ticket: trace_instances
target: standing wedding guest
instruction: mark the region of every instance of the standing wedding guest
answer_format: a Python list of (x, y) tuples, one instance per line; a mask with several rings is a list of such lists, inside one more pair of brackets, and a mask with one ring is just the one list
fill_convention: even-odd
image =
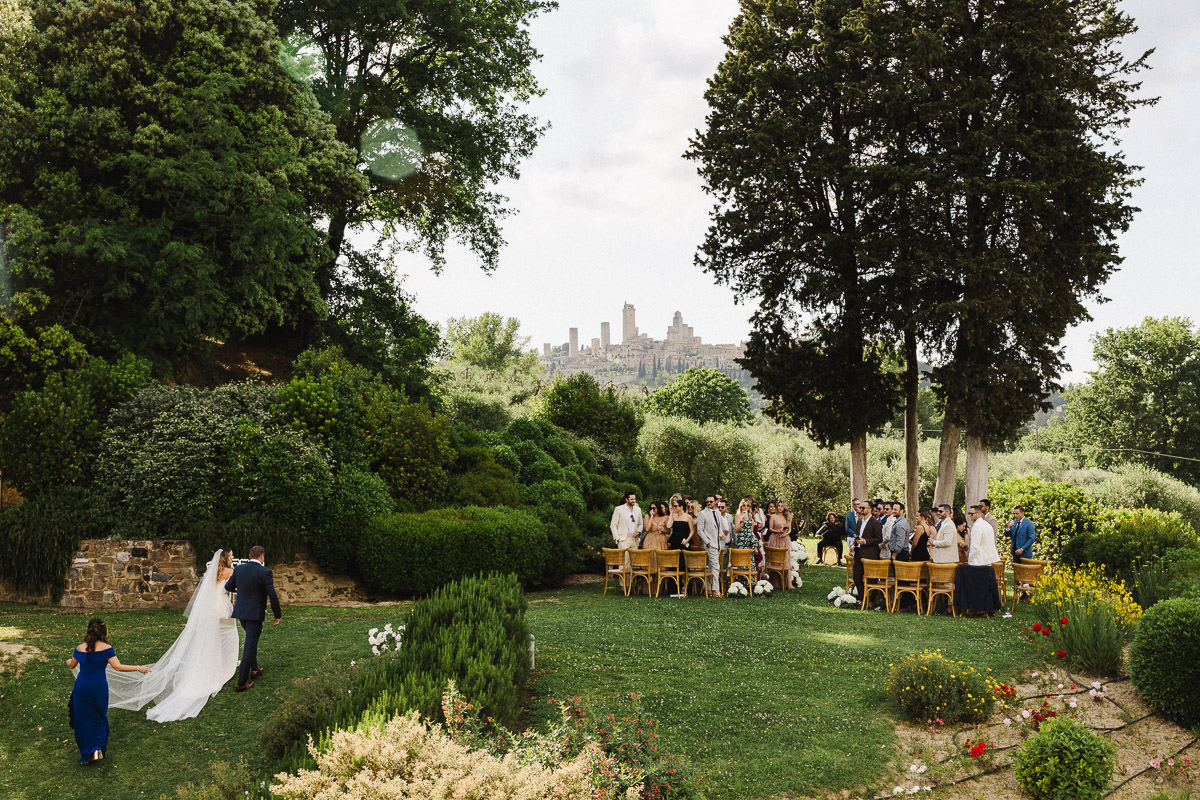
[(755, 512), (756, 505), (751, 497), (743, 497), (739, 503), (738, 511), (734, 518), (733, 532), (730, 547), (740, 549), (755, 549), (760, 538), (756, 531)]
[(911, 544), (912, 528), (905, 516), (905, 504), (894, 500), (890, 505), (892, 516), (892, 523), (888, 532), (887, 545), (890, 556), (893, 560), (910, 560), (909, 549)]
[(670, 533), (667, 550), (687, 550), (694, 538), (696, 521), (685, 509), (684, 500), (680, 498), (673, 498), (672, 502), (670, 519)]
[(145, 675), (149, 670), (144, 666), (123, 665), (116, 656), (114, 648), (108, 643), (108, 629), (103, 620), (94, 617), (89, 622), (83, 643), (77, 646), (65, 665), (70, 669), (79, 668), (68, 703), (70, 725), (73, 729), (80, 756), (78, 764), (94, 763), (104, 758), (107, 748), (109, 729), (107, 714), (109, 702), (109, 692), (105, 669), (111, 665), (117, 672), (137, 672)]
[[(865, 599), (865, 588), (863, 580), (863, 559), (874, 560), (879, 558), (882, 539), (882, 524), (879, 517), (872, 514), (872, 507), (864, 500), (860, 505), (859, 516), (860, 521), (854, 544), (853, 565), (853, 579), (858, 591), (860, 601)], [(880, 503), (877, 510), (882, 511), (882, 503)]]
[(734, 525), (734, 521), (733, 517), (729, 512), (727, 504), (723, 498), (718, 495), (718, 510), (721, 519), (722, 537), (722, 549), (727, 549), (731, 538)]
[(936, 511), (938, 518), (936, 526), (936, 534), (930, 543), (930, 555), (933, 562), (942, 564), (959, 563), (959, 536), (953, 518), (953, 512), (950, 506), (943, 503)]
[(893, 558), (890, 548), (891, 532), (896, 520), (893, 514), (893, 504), (889, 501), (882, 504), (882, 536), (881, 557), (885, 559)]
[(651, 502), (647, 507), (647, 514), (644, 518), (644, 532), (639, 548), (651, 551), (651, 572), (657, 571), (657, 557), (653, 551), (660, 549), (667, 549), (668, 541), (665, 531), (668, 524), (664, 506), (658, 502)]
[(639, 545), (639, 538), (643, 523), (643, 514), (637, 503), (636, 493), (628, 490), (623, 496), (622, 502), (614, 508), (610, 521), (610, 530), (617, 549), (637, 549)]
[(990, 566), (1001, 560), (995, 544), (995, 532), (989, 523), (982, 518), (982, 507), (977, 504), (970, 507), (970, 517), (972, 521), (969, 543), (969, 551), (967, 563), (972, 566)]
[(1032, 559), (1034, 554), (1033, 549), (1036, 539), (1036, 527), (1032, 520), (1026, 517), (1024, 507), (1019, 505), (1014, 507), (1013, 514), (1013, 520), (1005, 527), (1011, 539), (1011, 548), (1012, 562), (1016, 564), (1019, 560)]
[(846, 532), (846, 553), (852, 555), (853, 543), (858, 526), (858, 519), (857, 512), (860, 502), (859, 498), (853, 498), (850, 510), (846, 514), (843, 521), (843, 526)]
[[(690, 497), (685, 497), (685, 507), (692, 520), (692, 529), (694, 533), (697, 531), (701, 509), (700, 502)], [(704, 550), (705, 546), (698, 535), (694, 535), (691, 539), (687, 549), (698, 551)]]
[(952, 514), (952, 518), (958, 537), (959, 562), (964, 563), (968, 562), (969, 544), (969, 536), (968, 521), (961, 509), (954, 508)]
[(917, 515), (918, 522), (914, 529), (910, 539), (909, 560), (916, 562), (931, 561), (930, 545), (937, 533), (934, 523), (934, 512), (929, 510), (920, 510)]
[(826, 516), (825, 521), (815, 534), (819, 541), (817, 545), (818, 561), (821, 561), (824, 550), (830, 547), (835, 548), (837, 556), (837, 565), (843, 565), (844, 541), (847, 534), (847, 529), (844, 524), (831, 510)]
[(982, 511), (982, 518), (990, 524), (993, 529), (994, 536), (999, 537), (999, 524), (991, 512), (991, 504), (990, 499), (985, 498), (979, 501)]
[(697, 522), (697, 537), (701, 541), (707, 556), (707, 568), (710, 578), (710, 587), (712, 592), (720, 596), (720, 553), (723, 537), (721, 521), (721, 515), (716, 506), (716, 500), (713, 494), (705, 497), (705, 508), (700, 512)]
[(792, 519), (785, 503), (781, 502), (776, 503), (776, 513), (768, 520), (769, 536), (766, 545), (770, 547), (788, 549), (790, 558)]

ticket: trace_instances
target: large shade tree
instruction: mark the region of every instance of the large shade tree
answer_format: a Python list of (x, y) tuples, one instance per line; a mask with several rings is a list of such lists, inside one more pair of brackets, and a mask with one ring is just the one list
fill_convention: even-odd
[(352, 159), (314, 104), (278, 64), (280, 41), (265, 4), (217, 0), (44, 0), (24, 5), (18, 22), (0, 27), (0, 226), (15, 299), (36, 312), (23, 321), (25, 331), (66, 329), (101, 356), (126, 350), (172, 360), (215, 339), (245, 336), (326, 313), (316, 274), (329, 255), (316, 221), (362, 196), (363, 180), (352, 168)]

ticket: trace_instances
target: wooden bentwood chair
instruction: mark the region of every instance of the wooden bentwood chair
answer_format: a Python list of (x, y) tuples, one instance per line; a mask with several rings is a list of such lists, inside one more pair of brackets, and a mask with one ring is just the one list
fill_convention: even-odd
[(883, 593), (884, 607), (890, 610), (891, 606), (891, 598), (894, 582), (889, 573), (890, 560), (862, 559), (864, 585), (863, 590), (863, 596), (859, 598), (862, 610), (866, 609), (869, 604), (868, 600), (872, 592)]
[(889, 612), (894, 612), (899, 604), (899, 599), (902, 595), (911, 594), (915, 599), (917, 615), (921, 615), (922, 600), (929, 587), (929, 574), (927, 568), (929, 562), (922, 561), (918, 562), (893, 561), (895, 579), (893, 596)]
[(940, 596), (946, 597), (948, 607), (953, 615), (956, 616), (954, 598), (958, 564), (954, 563), (939, 564), (930, 562), (928, 566), (929, 580), (928, 587), (928, 602), (926, 608), (926, 615), (932, 614), (935, 599)]
[(753, 597), (753, 588), (755, 583), (753, 549), (749, 548), (731, 548), (728, 550), (729, 556), (729, 562), (726, 569), (725, 582), (726, 593), (736, 577), (741, 576), (745, 578), (749, 595)]
[(1003, 555), (998, 562), (993, 563), (993, 567), (995, 571), (997, 587), (1001, 600), (1001, 607), (1007, 604), (1007, 582), (1005, 574), (1007, 560)]
[(1013, 597), (1010, 613), (1015, 612), (1016, 605), (1020, 602), (1023, 595), (1031, 595), (1036, 591), (1040, 584), (1041, 577), (1045, 569), (1045, 563), (1031, 563), (1023, 560), (1022, 562), (1013, 564)]
[(630, 567), (626, 563), (626, 549), (602, 548), (605, 564), (605, 582), (603, 595), (605, 595), (611, 579), (616, 576), (624, 594), (628, 596), (630, 592)]
[(788, 548), (778, 548), (766, 546), (765, 551), (765, 572), (769, 574), (774, 573), (780, 576), (782, 591), (786, 591), (790, 585), (790, 579), (792, 570), (791, 565), (790, 552)]
[(639, 577), (645, 581), (647, 596), (654, 596), (653, 586), (653, 579), (657, 572), (652, 560), (655, 551), (639, 549), (632, 549), (625, 551), (629, 554), (630, 562), (630, 572), (629, 577), (630, 589), (631, 593)]
[(655, 594), (660, 597), (662, 584), (666, 580), (673, 580), (676, 585), (676, 594), (684, 596), (684, 586), (683, 579), (685, 574), (680, 565), (680, 552), (686, 553), (687, 551), (659, 549), (655, 551), (658, 569)]
[(683, 551), (685, 570), (685, 580), (683, 594), (687, 595), (693, 581), (699, 580), (705, 597), (711, 596), (711, 584), (707, 570), (707, 551)]

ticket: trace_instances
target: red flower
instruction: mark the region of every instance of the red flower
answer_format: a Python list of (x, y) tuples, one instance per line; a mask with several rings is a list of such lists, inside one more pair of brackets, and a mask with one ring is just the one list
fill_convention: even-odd
[(1035, 623), (1033, 626), (1033, 631), (1035, 632), (1039, 632), (1043, 629), (1040, 623)]
[(1041, 632), (1043, 636), (1050, 636), (1050, 632), (1051, 633), (1049, 628), (1043, 628)]
[(1066, 653), (1065, 650), (1064, 650), (1059, 649), (1055, 654), (1057, 658), (1062, 659), (1066, 657)]
[(1068, 623), (1068, 618), (1065, 616), (1060, 619), (1060, 624), (1063, 625), (1067, 625)]

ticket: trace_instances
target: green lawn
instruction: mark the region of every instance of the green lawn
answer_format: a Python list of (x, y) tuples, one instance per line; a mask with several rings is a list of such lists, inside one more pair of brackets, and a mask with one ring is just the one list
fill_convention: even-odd
[[(832, 585), (843, 581), (842, 569), (808, 568), (803, 589), (762, 599), (729, 600), (625, 598), (611, 591), (602, 599), (598, 583), (531, 595), (529, 621), (538, 643), (530, 722), (542, 722), (551, 712), (544, 699), (582, 696), (598, 711), (627, 712), (629, 693), (638, 693), (643, 710), (657, 719), (665, 749), (688, 756), (710, 780), (716, 798), (796, 797), (861, 786), (876, 788), (894, 751), (893, 716), (881, 690), (889, 663), (926, 646), (992, 670), (1002, 679), (1021, 671), (1029, 652), (1016, 634), (1017, 620), (931, 618), (834, 609), (823, 599)], [(135, 712), (111, 711), (110, 752), (102, 767), (80, 767), (64, 709), (72, 678), (64, 663), (83, 632), (87, 616), (3, 605), (0, 609), (0, 641), (34, 643), (49, 660), (31, 663), (14, 679), (8, 666), (0, 679), (0, 797), (27, 800), (66, 795), (108, 800), (172, 795), (175, 785), (208, 777), (211, 760), (234, 760), (241, 754), (255, 770), (269, 767), (258, 746), (258, 727), (274, 701), (274, 690), (330, 658), (335, 665), (370, 656), (365, 630), (402, 617), (403, 608), (286, 609), (284, 625), (264, 632), (261, 660), (267, 672), (250, 693), (220, 692), (196, 719), (160, 725)], [(183, 624), (178, 611), (105, 613), (118, 654), (125, 663), (149, 662), (169, 645)]]

